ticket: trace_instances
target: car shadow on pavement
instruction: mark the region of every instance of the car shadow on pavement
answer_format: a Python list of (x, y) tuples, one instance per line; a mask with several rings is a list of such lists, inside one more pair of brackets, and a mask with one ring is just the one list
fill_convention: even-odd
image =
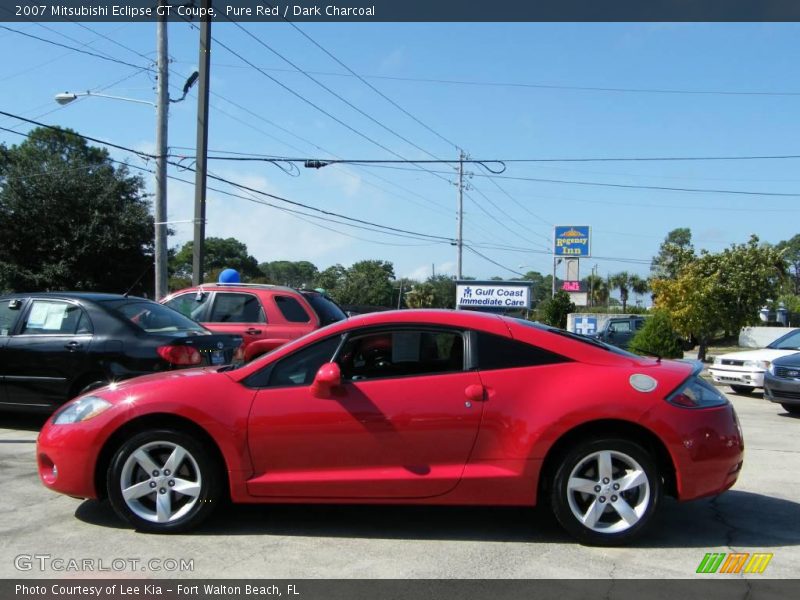
[[(226, 505), (218, 510), (210, 520), (190, 534), (196, 536), (266, 535), (344, 538), (560, 543), (572, 541), (545, 509), (467, 507), (334, 505)], [(652, 529), (632, 545), (651, 548), (716, 547), (757, 548), (800, 545), (800, 530), (796, 526), (796, 515), (800, 513), (800, 504), (786, 500), (748, 492), (730, 491), (716, 498), (684, 503), (666, 499)], [(75, 516), (82, 521), (103, 527), (131, 528), (116, 517), (108, 503), (87, 500), (78, 507)]]
[(33, 431), (38, 432), (49, 418), (50, 414), (39, 414), (19, 413), (7, 411), (0, 411), (0, 428), (20, 430), (23, 431)]

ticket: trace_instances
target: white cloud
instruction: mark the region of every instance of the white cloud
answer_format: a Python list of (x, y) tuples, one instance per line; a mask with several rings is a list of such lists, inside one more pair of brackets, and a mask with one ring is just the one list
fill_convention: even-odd
[[(408, 273), (404, 277), (421, 281), (425, 280), (431, 276), (432, 272), (431, 268), (432, 264), (428, 264), (419, 266)], [(455, 262), (450, 261), (446, 261), (439, 264), (434, 264), (436, 275), (454, 275), (456, 266)]]

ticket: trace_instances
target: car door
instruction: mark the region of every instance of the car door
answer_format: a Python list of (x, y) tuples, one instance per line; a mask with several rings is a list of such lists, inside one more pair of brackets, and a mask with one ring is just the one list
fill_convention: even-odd
[(608, 342), (620, 348), (627, 348), (635, 332), (633, 331), (630, 320), (620, 320), (618, 321), (612, 321), (609, 323), (608, 334)]
[[(350, 335), (341, 345), (337, 336), (296, 352), (275, 364), (255, 399), (250, 416), (248, 438), (256, 475), (248, 484), (249, 492), (258, 496), (340, 498), (424, 498), (446, 493), (458, 485), (477, 435), (483, 409), (483, 391), (478, 373), (465, 369), (466, 336), (458, 330), (392, 329)], [(342, 384), (333, 390), (330, 397), (315, 397), (310, 386), (319, 367), (335, 355), (342, 373)]]
[(12, 299), (4, 299), (0, 304), (0, 403), (5, 403), (7, 399), (6, 385), (5, 376), (7, 372), (8, 360), (6, 353), (6, 348), (22, 310), (24, 303), (24, 299), (14, 298)]
[(205, 314), (201, 323), (213, 332), (238, 335), (242, 337), (245, 348), (252, 343), (264, 338), (267, 334), (267, 320), (265, 311), (257, 295), (252, 293), (238, 292), (215, 292), (211, 301), (211, 306)]
[(61, 404), (72, 396), (72, 383), (86, 370), (89, 346), (92, 340), (91, 322), (85, 312), (77, 303), (65, 299), (31, 299), (25, 310), (22, 323), (15, 334), (10, 337), (4, 350), (5, 358), (6, 402), (15, 405), (46, 407)]

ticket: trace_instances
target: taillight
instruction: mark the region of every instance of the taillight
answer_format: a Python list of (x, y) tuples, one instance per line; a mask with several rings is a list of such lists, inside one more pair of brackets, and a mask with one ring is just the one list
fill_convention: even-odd
[(703, 379), (695, 376), (690, 379), (674, 392), (665, 399), (672, 404), (684, 408), (706, 408), (725, 405), (729, 402), (725, 395), (711, 384)]
[(196, 365), (201, 364), (202, 360), (200, 353), (197, 349), (191, 346), (179, 345), (166, 345), (157, 348), (158, 354), (166, 361), (174, 365)]

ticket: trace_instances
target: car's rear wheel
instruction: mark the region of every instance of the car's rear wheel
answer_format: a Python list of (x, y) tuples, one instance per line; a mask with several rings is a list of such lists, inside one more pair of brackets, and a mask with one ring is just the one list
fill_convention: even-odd
[(750, 386), (731, 385), (730, 387), (734, 393), (740, 394), (747, 395), (751, 394), (754, 390), (754, 388)]
[(662, 493), (661, 477), (651, 454), (640, 445), (624, 439), (587, 439), (565, 454), (556, 471), (551, 490), (551, 505), (558, 522), (581, 543), (608, 546), (625, 544), (640, 534), (651, 520), (659, 504)]
[(209, 516), (222, 497), (220, 465), (208, 448), (183, 432), (171, 430), (153, 430), (137, 434), (123, 444), (114, 455), (109, 468), (107, 480), (108, 496), (115, 511), (141, 531), (160, 533), (180, 532), (193, 528)]
[(794, 404), (781, 404), (782, 407), (789, 413), (795, 415), (800, 415), (800, 405)]

